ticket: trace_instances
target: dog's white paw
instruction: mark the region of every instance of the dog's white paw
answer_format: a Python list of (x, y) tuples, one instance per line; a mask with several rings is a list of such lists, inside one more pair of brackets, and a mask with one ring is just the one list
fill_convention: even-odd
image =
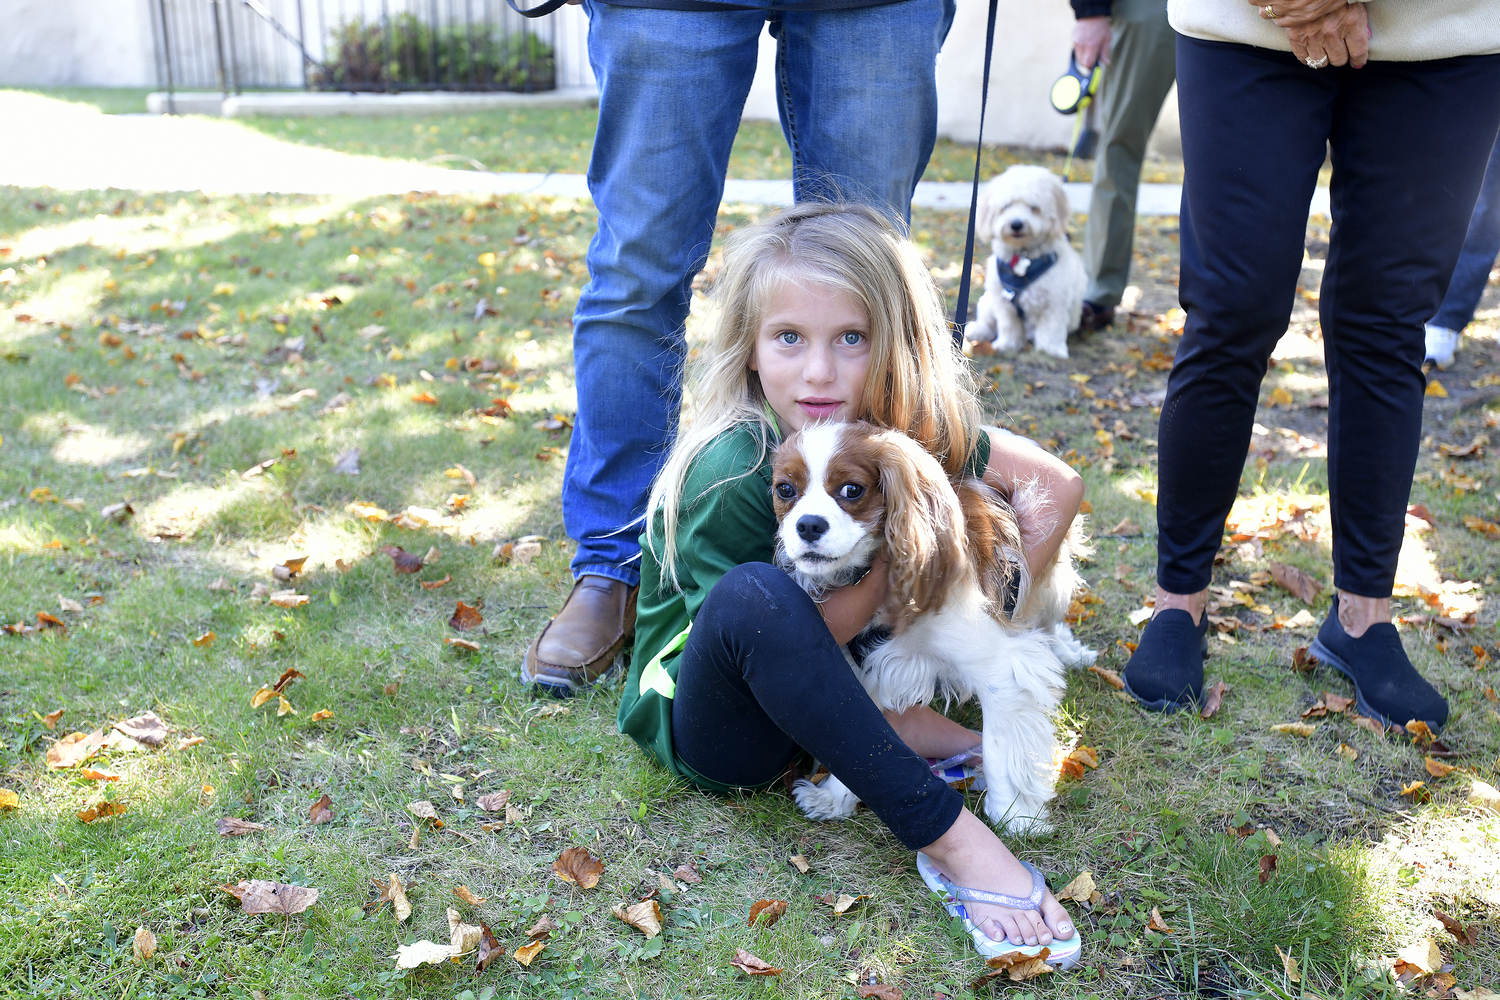
[(1006, 834), (1039, 837), (1051, 835), (1054, 830), (1047, 807), (1043, 804), (1027, 806), (1015, 801), (1004, 803), (994, 796), (986, 795), (984, 807), (986, 816), (992, 824), (998, 827)]
[(819, 785), (805, 779), (798, 779), (792, 786), (791, 793), (799, 809), (808, 817), (817, 820), (832, 820), (848, 818), (853, 815), (860, 799), (832, 774)]
[(1063, 666), (1068, 668), (1092, 666), (1097, 660), (1099, 654), (1075, 638), (1066, 624), (1060, 622), (1053, 628), (1050, 638), (1055, 652)]

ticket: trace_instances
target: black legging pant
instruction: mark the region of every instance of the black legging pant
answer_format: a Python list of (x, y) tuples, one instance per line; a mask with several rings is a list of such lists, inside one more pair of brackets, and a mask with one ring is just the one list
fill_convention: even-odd
[(1160, 419), (1159, 583), (1168, 593), (1197, 593), (1210, 583), (1212, 563), (1244, 466), (1260, 387), (1272, 349), (1286, 330), (1302, 260), (1307, 211), (1327, 144), (1332, 147), (1332, 231), (1319, 306), (1330, 394), (1328, 458), (1336, 587), (1361, 596), (1391, 595), (1420, 434), (1425, 383), (1423, 323), (1437, 311), (1458, 257), (1500, 119), (1500, 56), (1476, 56), (1424, 62), (1369, 62), (1362, 68), (1308, 69), (1289, 53), (1178, 36), (1177, 71), (1185, 172), (1181, 220), (1180, 301), (1188, 316)]
[(927, 763), (901, 741), (854, 675), (812, 600), (779, 568), (758, 562), (737, 566), (722, 577), (701, 606), (680, 659), (672, 717), (674, 747), (680, 759), (704, 777), (729, 785), (762, 786), (778, 777), (801, 748), (811, 753), (873, 810), (908, 849), (921, 849), (941, 837), (959, 817), (963, 797), (931, 773)]

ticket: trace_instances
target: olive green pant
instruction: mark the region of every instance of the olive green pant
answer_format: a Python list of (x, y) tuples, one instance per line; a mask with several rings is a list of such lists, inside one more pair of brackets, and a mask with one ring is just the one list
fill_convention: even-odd
[(1175, 78), (1175, 33), (1168, 23), (1166, 0), (1115, 0), (1109, 63), (1106, 67), (1097, 101), (1100, 130), (1091, 201), (1085, 233), (1084, 257), (1090, 283), (1084, 299), (1100, 307), (1118, 306), (1128, 281), (1132, 255), (1138, 186), (1147, 143)]

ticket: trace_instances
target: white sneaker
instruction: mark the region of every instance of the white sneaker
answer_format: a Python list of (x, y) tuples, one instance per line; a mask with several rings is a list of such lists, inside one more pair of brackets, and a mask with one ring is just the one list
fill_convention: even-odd
[(1426, 360), (1431, 361), (1440, 369), (1445, 370), (1453, 363), (1460, 340), (1460, 332), (1430, 324), (1426, 324), (1425, 330)]

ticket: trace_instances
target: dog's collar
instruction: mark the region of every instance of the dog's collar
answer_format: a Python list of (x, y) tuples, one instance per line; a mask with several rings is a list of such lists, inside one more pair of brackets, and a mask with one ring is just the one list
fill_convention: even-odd
[(1029, 257), (1016, 254), (1007, 259), (997, 257), (998, 273), (1002, 287), (1000, 295), (1016, 309), (1018, 315), (1024, 323), (1025, 315), (1017, 297), (1031, 284), (1037, 280), (1057, 262), (1058, 254), (1054, 252), (1037, 257)]

